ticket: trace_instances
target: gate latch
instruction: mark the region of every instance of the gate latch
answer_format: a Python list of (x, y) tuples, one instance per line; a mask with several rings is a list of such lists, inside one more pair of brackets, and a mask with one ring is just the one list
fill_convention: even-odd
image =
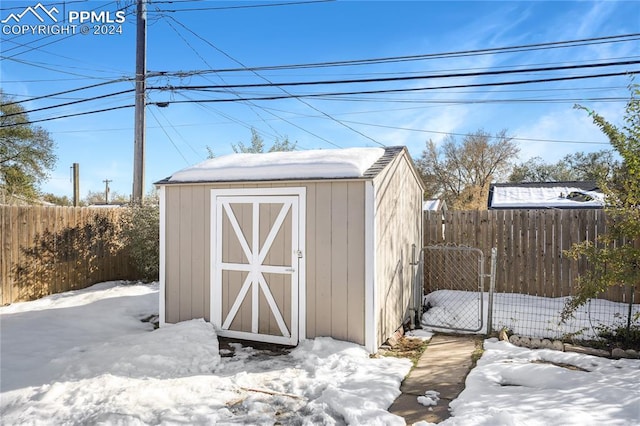
[(302, 258), (303, 256), (302, 251), (300, 250), (295, 250), (295, 252), (294, 252), (297, 256), (298, 258)]

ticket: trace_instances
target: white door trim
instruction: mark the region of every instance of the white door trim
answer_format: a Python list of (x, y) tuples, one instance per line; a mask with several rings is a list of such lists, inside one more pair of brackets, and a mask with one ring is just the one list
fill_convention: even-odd
[[(244, 339), (294, 345), (306, 338), (305, 245), (306, 188), (302, 187), (266, 188), (211, 189), (211, 194), (210, 261), (211, 269), (210, 288), (211, 308), (211, 320), (219, 334)], [(281, 203), (283, 206), (269, 232), (262, 248), (252, 251), (242, 233), (233, 213), (229, 207), (232, 202), (249, 203), (253, 205), (253, 229), (258, 230), (259, 203)], [(292, 243), (292, 267), (282, 267), (262, 264), (275, 238), (289, 211), (291, 211)], [(267, 282), (262, 275), (263, 272), (291, 274), (291, 320), (292, 330), (287, 330), (286, 324), (268, 288)], [(223, 209), (231, 223), (232, 227), (249, 262), (248, 264), (222, 262), (219, 256), (222, 252), (222, 239), (217, 237), (221, 231)], [(246, 271), (248, 275), (233, 305), (226, 318), (222, 318), (222, 281), (222, 269)], [(258, 301), (260, 291), (262, 291), (281, 331), (282, 336), (258, 334)], [(248, 292), (256, 311), (252, 312), (252, 332), (244, 332), (227, 330)], [(258, 232), (252, 232), (252, 248), (258, 248)]]

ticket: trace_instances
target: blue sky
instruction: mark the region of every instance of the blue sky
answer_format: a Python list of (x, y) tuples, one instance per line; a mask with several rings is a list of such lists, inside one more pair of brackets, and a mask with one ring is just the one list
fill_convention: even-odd
[[(590, 44), (571, 47), (350, 66), (226, 72), (199, 74), (190, 71), (314, 63), (466, 51), (640, 33), (640, 1), (521, 1), (517, 2), (341, 1), (281, 5), (290, 1), (264, 2), (158, 1), (148, 4), (147, 72), (186, 72), (181, 76), (149, 78), (150, 87), (248, 84), (305, 81), (362, 79), (518, 69), (639, 60), (639, 36), (622, 42)], [(465, 134), (481, 129), (493, 133), (504, 129), (519, 142), (521, 161), (536, 156), (554, 162), (569, 153), (607, 149), (606, 140), (584, 112), (572, 108), (576, 101), (596, 110), (612, 121), (621, 124), (630, 77), (624, 76), (507, 86), (427, 90), (413, 92), (212, 103), (171, 103), (176, 101), (248, 98), (276, 95), (419, 88), (637, 71), (639, 64), (612, 67), (499, 75), (333, 85), (227, 89), (215, 91), (149, 90), (148, 102), (169, 102), (168, 107), (148, 106), (145, 193), (157, 181), (180, 169), (206, 159), (208, 145), (218, 155), (232, 153), (231, 143), (248, 142), (254, 127), (269, 145), (275, 138), (297, 140), (299, 149), (325, 149), (357, 146), (406, 145), (414, 157), (419, 156), (427, 140), (441, 142), (446, 133)], [(30, 33), (1, 34), (1, 77), (3, 91), (30, 110), (100, 96), (98, 100), (29, 113), (32, 121), (133, 104), (133, 93), (107, 96), (134, 88), (130, 80), (35, 100), (29, 99), (135, 75), (135, 21), (133, 1), (41, 1), (46, 8), (57, 7), (58, 25), (73, 11), (110, 11), (112, 20), (117, 10), (128, 11), (120, 34), (34, 35)], [(128, 196), (132, 189), (134, 108), (40, 122), (56, 142), (57, 166), (42, 191), (71, 196), (70, 166), (80, 162), (81, 194), (104, 189), (103, 179), (111, 180), (111, 189)], [(0, 21), (38, 2), (2, 0)], [(25, 14), (20, 24), (39, 24), (33, 16)], [(91, 33), (99, 27), (89, 22)]]

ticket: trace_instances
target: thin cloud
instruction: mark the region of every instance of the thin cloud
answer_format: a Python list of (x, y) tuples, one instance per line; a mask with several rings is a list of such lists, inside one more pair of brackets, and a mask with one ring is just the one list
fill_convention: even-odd
[[(607, 143), (607, 139), (593, 123), (591, 118), (583, 111), (567, 108), (541, 116), (529, 124), (516, 129), (513, 133), (516, 137), (523, 138), (598, 142)], [(519, 144), (521, 149), (519, 160), (525, 161), (533, 157), (540, 157), (546, 162), (556, 162), (566, 155), (581, 151), (588, 152), (610, 149), (610, 145), (588, 144), (583, 145), (553, 142), (524, 142)], [(602, 110), (601, 114), (606, 117), (610, 115), (616, 116), (619, 112), (614, 108), (609, 107)]]

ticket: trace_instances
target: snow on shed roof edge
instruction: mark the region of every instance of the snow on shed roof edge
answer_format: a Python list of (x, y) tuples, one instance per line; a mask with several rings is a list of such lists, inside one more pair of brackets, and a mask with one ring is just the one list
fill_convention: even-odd
[(406, 147), (399, 146), (381, 148), (350, 148), (330, 150), (315, 150), (284, 152), (277, 152), (261, 154), (233, 154), (215, 158), (181, 170), (169, 177), (155, 183), (156, 185), (180, 183), (219, 182), (250, 181), (291, 180), (374, 178)]

